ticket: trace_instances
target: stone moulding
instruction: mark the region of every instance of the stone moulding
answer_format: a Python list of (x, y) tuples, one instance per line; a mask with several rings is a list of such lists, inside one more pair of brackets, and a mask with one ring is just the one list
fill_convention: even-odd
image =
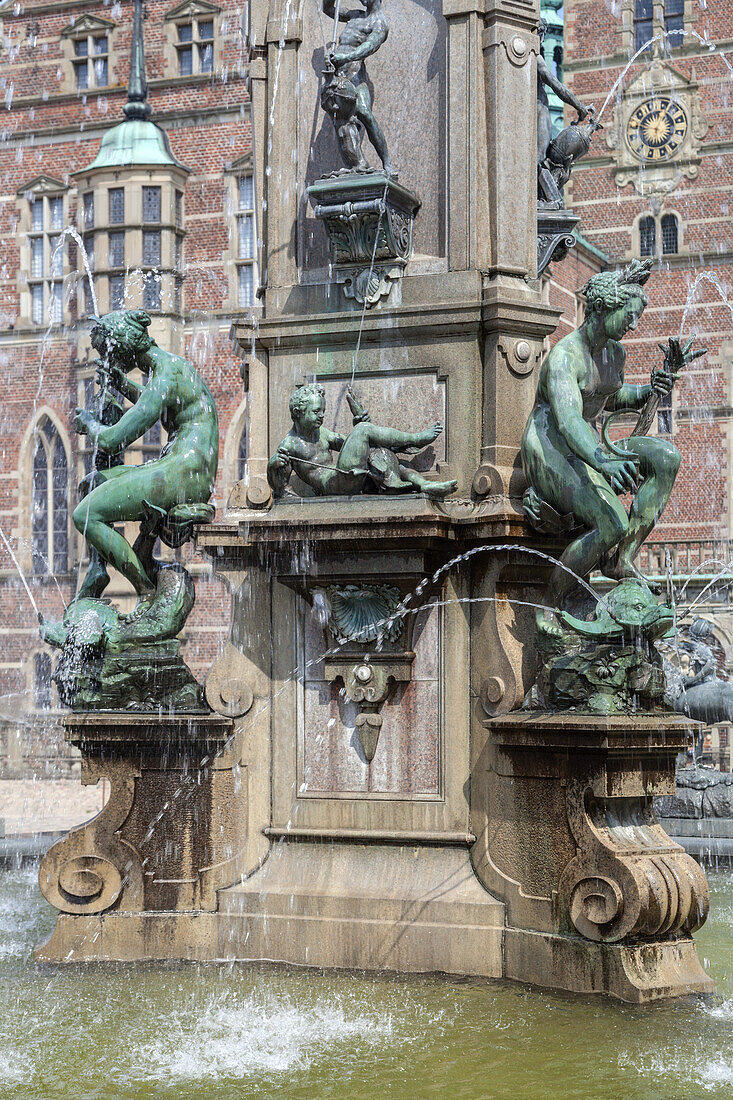
[[(394, 647), (405, 631), (405, 618), (397, 613), (404, 595), (396, 585), (336, 584), (312, 591), (313, 604), (322, 617), (327, 642), (336, 642), (337, 652), (325, 658), (325, 677), (330, 682), (342, 680), (347, 698), (358, 706), (356, 725), (365, 759), (370, 764), (375, 755), (383, 722), (380, 710), (395, 683), (410, 681), (414, 651), (395, 652)], [(412, 615), (408, 620), (407, 635), (411, 636)]]
[(402, 276), (412, 251), (413, 223), (420, 206), (419, 197), (381, 172), (364, 173), (347, 171), (318, 180), (307, 189), (316, 217), (324, 222), (329, 239), (336, 281), (343, 287), (345, 297), (353, 299), (360, 305), (370, 308), (389, 295), (393, 283)]

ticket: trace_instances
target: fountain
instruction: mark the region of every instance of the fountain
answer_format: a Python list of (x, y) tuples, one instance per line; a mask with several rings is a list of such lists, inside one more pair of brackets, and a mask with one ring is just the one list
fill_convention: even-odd
[[(40, 868), (41, 890), (60, 912), (53, 935), (35, 951), (38, 961), (266, 960), (305, 966), (500, 978), (638, 1003), (712, 990), (691, 938), (708, 913), (706, 876), (657, 823), (651, 800), (674, 791), (674, 757), (684, 747), (690, 721), (666, 707), (656, 642), (671, 618), (633, 563), (669, 495), (680, 458), (641, 432), (622, 443), (597, 439), (581, 414), (563, 459), (552, 417), (563, 402), (632, 408), (670, 391), (683, 365), (698, 353), (672, 336), (648, 387), (624, 387), (621, 338), (641, 313), (650, 264), (598, 277), (585, 288), (589, 320), (564, 340), (572, 368), (551, 400), (543, 389), (561, 356), (543, 348), (560, 312), (543, 301), (537, 274), (561, 249), (537, 250), (543, 215), (563, 216), (561, 189), (598, 122), (559, 135), (537, 163), (537, 3), (423, 4), (427, 58), (408, 0), (346, 12), (326, 2), (324, 12), (347, 26), (330, 47), (314, 14), (288, 0), (251, 0), (249, 38), (256, 209), (260, 214), (260, 308), (233, 325), (251, 399), (248, 468), (216, 523), (209, 512), (216, 417), (193, 365), (147, 339), (145, 317), (125, 310), (95, 320), (95, 341), (113, 391), (135, 403), (111, 424), (80, 415), (76, 423), (111, 454), (160, 417), (196, 438), (163, 480), (143, 473), (110, 505), (115, 470), (95, 470), (74, 519), (96, 552), (83, 587), (60, 623), (41, 623), (45, 638), (62, 649), (58, 678), (72, 707), (66, 736), (81, 749), (85, 782), (108, 777), (112, 792), (103, 813), (50, 848)], [(232, 590), (231, 636), (200, 692), (186, 675), (175, 642), (194, 597), (184, 571), (155, 562), (155, 538), (175, 544), (193, 535)], [(101, 601), (107, 562), (129, 572), (139, 603), (128, 617)], [(146, 126), (143, 91), (89, 172), (110, 170), (104, 156)], [(125, 389), (124, 370), (142, 355), (153, 369), (142, 394)], [(603, 352), (614, 373), (595, 394), (579, 376)], [(135, 547), (109, 534), (116, 517), (141, 523)], [(557, 491), (565, 461), (581, 471), (572, 503)], [(604, 596), (587, 579), (600, 562), (618, 584)], [(577, 580), (591, 604), (574, 613), (565, 602)], [(137, 69), (143, 89), (142, 23), (136, 19)], [(408, 81), (397, 80), (402, 59), (420, 55)], [(371, 170), (362, 146), (371, 140), (383, 169)], [(634, 496), (629, 518), (616, 497), (626, 489)], [(578, 526), (599, 536), (591, 554)], [(178, 381), (156, 390), (169, 367)], [(151, 130), (144, 148), (161, 149)]]

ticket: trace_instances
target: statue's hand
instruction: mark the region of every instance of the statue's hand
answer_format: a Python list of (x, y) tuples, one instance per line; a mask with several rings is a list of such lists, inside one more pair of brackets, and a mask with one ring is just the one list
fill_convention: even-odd
[(82, 408), (77, 407), (75, 411), (74, 422), (75, 432), (80, 435), (90, 434), (91, 430), (96, 423), (95, 419), (89, 411)]
[(275, 454), (270, 461), (271, 468), (279, 470), (290, 468), (290, 457), (287, 452), (279, 449)]
[[(666, 345), (658, 344), (659, 348), (663, 352), (665, 360), (664, 367), (652, 373), (652, 388), (662, 396), (670, 392), (674, 384), (678, 379), (684, 367), (690, 362), (706, 354), (708, 348), (699, 348), (693, 351), (692, 346), (697, 334), (693, 334), (686, 344), (682, 345), (680, 338), (670, 336)], [(658, 384), (664, 385), (664, 389), (658, 388), (654, 380), (666, 375), (668, 382)]]
[(124, 372), (116, 365), (106, 364), (101, 361), (97, 361), (96, 368), (96, 377), (98, 384), (103, 388), (107, 383), (119, 390), (124, 386), (125, 376)]
[(626, 459), (604, 456), (601, 463), (600, 471), (615, 491), (624, 492), (636, 492), (640, 476), (638, 466), (639, 459), (634, 456)]

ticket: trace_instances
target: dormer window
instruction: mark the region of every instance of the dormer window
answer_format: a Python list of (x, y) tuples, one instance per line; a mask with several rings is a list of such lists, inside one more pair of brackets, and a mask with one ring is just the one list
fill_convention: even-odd
[(111, 21), (90, 15), (84, 15), (65, 28), (62, 34), (65, 55), (69, 62), (68, 76), (64, 80), (64, 90), (74, 90), (81, 94), (91, 91), (108, 87), (110, 83), (110, 36), (115, 26)]
[(215, 71), (216, 54), (216, 19), (220, 9), (205, 0), (187, 0), (168, 12), (166, 18), (169, 22), (170, 32), (168, 55), (170, 67), (175, 75), (182, 77), (211, 74)]

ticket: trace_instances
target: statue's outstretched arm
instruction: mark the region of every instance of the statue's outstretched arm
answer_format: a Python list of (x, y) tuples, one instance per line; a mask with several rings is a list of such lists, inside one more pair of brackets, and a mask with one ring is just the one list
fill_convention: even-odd
[[(327, 16), (333, 19), (335, 15), (336, 0), (323, 0), (322, 9)], [(339, 21), (347, 22), (356, 15), (362, 15), (365, 13), (352, 10), (348, 11), (339, 10)]]
[(542, 83), (551, 88), (562, 101), (575, 108), (581, 117), (585, 118), (589, 112), (569, 88), (557, 78), (540, 55), (537, 60), (537, 77)]
[(608, 403), (607, 407), (609, 412), (627, 410), (634, 411), (643, 407), (652, 390), (651, 385), (624, 383), (616, 394), (613, 400)]
[(547, 386), (550, 405), (558, 427), (569, 448), (589, 466), (603, 475), (614, 490), (626, 492), (636, 490), (638, 479), (638, 459), (631, 455), (627, 458), (609, 455), (600, 444), (589, 424), (583, 417), (583, 400), (579, 384), (571, 363), (563, 356), (549, 369)]

